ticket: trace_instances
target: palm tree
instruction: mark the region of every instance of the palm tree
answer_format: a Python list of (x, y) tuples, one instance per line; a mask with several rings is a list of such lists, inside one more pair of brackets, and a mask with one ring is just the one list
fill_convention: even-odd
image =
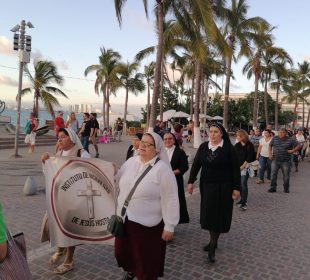
[(278, 119), (279, 111), (279, 93), (284, 91), (283, 87), (286, 83), (289, 75), (289, 71), (286, 67), (286, 62), (282, 61), (274, 64), (274, 68), (273, 75), (274, 78), (270, 85), (271, 89), (275, 89), (276, 91), (276, 95), (275, 114), (275, 130), (278, 131), (279, 125)]
[(224, 8), (219, 11), (220, 16), (224, 22), (224, 32), (227, 36), (227, 42), (229, 50), (228, 54), (225, 59), (226, 73), (225, 93), (224, 100), (224, 111), (223, 115), (224, 119), (223, 123), (225, 128), (228, 129), (228, 104), (230, 85), (230, 80), (232, 73), (232, 60), (238, 44), (240, 48), (238, 58), (245, 55), (250, 56), (249, 40), (252, 32), (259, 29), (263, 25), (269, 26), (267, 22), (261, 17), (257, 17), (247, 18), (248, 5), (246, 0), (231, 0), (231, 6), (228, 8)]
[(149, 65), (145, 65), (144, 68), (144, 73), (143, 75), (146, 80), (147, 88), (147, 111), (146, 124), (147, 129), (149, 125), (150, 111), (150, 89), (152, 85), (154, 77), (155, 62), (151, 62)]
[(90, 72), (96, 72), (95, 91), (98, 95), (101, 91), (103, 95), (103, 110), (102, 108), (104, 126), (107, 127), (109, 126), (109, 106), (110, 106), (109, 102), (110, 94), (115, 92), (117, 85), (114, 84), (118, 82), (117, 75), (117, 69), (121, 55), (117, 52), (112, 49), (105, 49), (103, 46), (100, 50), (101, 54), (99, 57), (99, 64), (90, 65), (85, 69), (84, 73), (86, 77)]
[(34, 61), (34, 76), (33, 76), (26, 65), (25, 69), (25, 73), (28, 77), (32, 86), (22, 90), (22, 96), (34, 90), (34, 96), (33, 111), (39, 118), (39, 101), (42, 102), (47, 112), (49, 112), (54, 119), (55, 116), (54, 111), (54, 107), (60, 105), (57, 99), (54, 95), (59, 95), (68, 98), (66, 94), (61, 90), (56, 87), (50, 85), (54, 83), (61, 86), (64, 80), (62, 76), (58, 74), (57, 67), (53, 62), (49, 61)]
[(306, 91), (305, 90), (310, 87), (310, 66), (309, 62), (305, 61), (302, 63), (298, 63), (298, 76), (302, 84), (303, 99), (302, 102), (303, 107), (302, 108), (302, 124), (303, 128), (305, 124), (304, 120), (305, 116), (305, 104), (309, 95), (310, 94)]
[(126, 121), (127, 117), (128, 97), (130, 91), (136, 95), (140, 92), (141, 92), (145, 89), (145, 85), (143, 82), (143, 76), (141, 73), (137, 73), (137, 72), (139, 65), (137, 62), (131, 63), (127, 62), (125, 65), (125, 63), (121, 63), (118, 67), (118, 73), (117, 75), (119, 79), (120, 83), (121, 86), (125, 88), (126, 92), (125, 102), (124, 113), (124, 125), (123, 130), (125, 134), (126, 132)]

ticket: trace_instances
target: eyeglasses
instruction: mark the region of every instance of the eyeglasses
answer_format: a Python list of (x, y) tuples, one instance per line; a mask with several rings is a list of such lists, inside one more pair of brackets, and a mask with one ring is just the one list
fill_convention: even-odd
[(155, 146), (154, 144), (146, 142), (142, 140), (140, 141), (140, 145), (142, 145), (146, 147)]

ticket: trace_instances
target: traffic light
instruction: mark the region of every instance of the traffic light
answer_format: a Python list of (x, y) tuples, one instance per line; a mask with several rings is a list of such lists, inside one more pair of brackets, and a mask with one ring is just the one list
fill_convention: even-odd
[(28, 52), (31, 52), (31, 36), (29, 36), (27, 35), (25, 39), (26, 39), (25, 42), (26, 48), (24, 49)]
[(19, 34), (14, 34), (13, 47), (13, 48), (16, 52), (19, 48)]

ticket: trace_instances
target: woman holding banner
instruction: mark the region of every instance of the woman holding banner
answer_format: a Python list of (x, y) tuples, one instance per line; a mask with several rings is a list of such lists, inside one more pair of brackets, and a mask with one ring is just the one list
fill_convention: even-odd
[[(84, 150), (82, 145), (78, 137), (74, 131), (70, 128), (60, 128), (58, 135), (58, 151), (55, 156), (77, 157), (86, 158), (91, 158), (90, 154), (85, 150)], [(52, 266), (57, 264), (62, 257), (65, 256), (64, 261), (62, 264), (55, 268), (53, 272), (56, 274), (63, 274), (73, 269), (73, 257), (75, 249), (75, 246), (71, 246), (66, 248), (60, 247), (57, 248), (56, 251), (49, 260), (49, 264)], [(43, 164), (50, 158), (49, 153), (44, 153), (41, 157)], [(46, 227), (45, 226), (43, 234), (48, 235), (48, 228), (47, 223), (45, 223)], [(49, 236), (47, 236), (47, 240), (44, 236), (42, 241), (49, 240)], [(44, 172), (44, 166), (43, 169)]]
[[(142, 178), (131, 198), (126, 211), (125, 226), (126, 236), (115, 238), (115, 255), (119, 266), (123, 268), (126, 272), (124, 279), (132, 279), (136, 277), (140, 280), (149, 280), (156, 279), (163, 276), (166, 246), (166, 241), (172, 240), (173, 236), (174, 228), (179, 222), (179, 207), (177, 183), (174, 174), (171, 169), (168, 157), (161, 138), (158, 134), (152, 132), (144, 134), (140, 142), (139, 149), (139, 156), (129, 158), (123, 165), (118, 172), (116, 176), (119, 182), (119, 186), (120, 192), (118, 198), (118, 214), (120, 214), (125, 201), (134, 185), (136, 181)], [(148, 173), (143, 172), (149, 169)]]

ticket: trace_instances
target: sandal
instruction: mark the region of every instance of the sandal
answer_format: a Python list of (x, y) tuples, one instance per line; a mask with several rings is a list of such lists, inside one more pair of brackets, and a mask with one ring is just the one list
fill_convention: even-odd
[(73, 260), (71, 263), (67, 264), (64, 263), (60, 265), (54, 269), (53, 273), (58, 274), (64, 274), (73, 269)]
[(48, 262), (49, 265), (52, 266), (56, 264), (61, 258), (63, 256), (66, 254), (66, 248), (65, 248), (61, 251), (56, 251), (50, 258)]

